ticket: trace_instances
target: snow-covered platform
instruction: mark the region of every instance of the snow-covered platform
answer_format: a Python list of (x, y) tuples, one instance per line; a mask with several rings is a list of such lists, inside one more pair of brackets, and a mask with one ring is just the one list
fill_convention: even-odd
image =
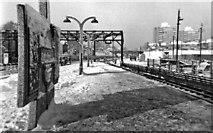
[[(191, 96), (177, 90), (171, 87), (132, 73), (124, 70), (120, 68), (114, 67), (104, 63), (95, 62), (90, 67), (86, 67), (86, 61), (84, 64), (84, 75), (78, 75), (79, 64), (78, 63), (60, 67), (60, 77), (59, 82), (56, 86), (55, 99), (51, 103), (49, 108), (41, 117), (39, 121), (38, 126), (35, 130), (51, 130), (62, 131), (66, 130), (73, 131), (115, 131), (119, 130), (128, 131), (156, 130), (161, 131), (175, 130), (194, 131), (199, 131), (210, 130), (211, 120), (211, 105), (208, 103), (197, 99)], [(7, 87), (9, 87), (9, 90), (1, 89), (6, 97), (0, 100), (0, 107), (4, 107), (1, 113), (3, 120), (5, 129), (25, 130), (21, 126), (25, 123), (26, 125), (27, 108), (17, 109), (15, 100), (16, 96), (16, 83), (17, 85), (16, 74), (8, 78), (0, 80)]]

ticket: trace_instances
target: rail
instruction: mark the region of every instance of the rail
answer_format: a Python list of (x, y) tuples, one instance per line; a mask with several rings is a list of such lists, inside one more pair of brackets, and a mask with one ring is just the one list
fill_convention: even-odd
[(211, 78), (205, 77), (182, 73), (178, 73), (160, 68), (151, 67), (136, 65), (125, 63), (124, 62), (121, 66), (126, 69), (136, 72), (136, 73), (151, 77), (159, 80), (181, 86), (182, 87), (189, 88), (193, 91), (195, 91), (202, 95), (206, 97), (209, 97), (212, 101), (213, 87), (213, 79)]

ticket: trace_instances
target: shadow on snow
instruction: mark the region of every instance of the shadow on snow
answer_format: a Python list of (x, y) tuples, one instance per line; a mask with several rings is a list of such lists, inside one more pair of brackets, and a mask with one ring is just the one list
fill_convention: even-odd
[(103, 95), (103, 100), (89, 102), (81, 104), (75, 105), (71, 105), (67, 103), (57, 104), (53, 101), (53, 103), (50, 107), (49, 110), (44, 113), (41, 117), (39, 123), (42, 126), (47, 126), (51, 127), (54, 125), (62, 126), (63, 125), (81, 120), (101, 115), (106, 115), (108, 122), (128, 117), (151, 110), (160, 108), (164, 108), (169, 105), (173, 105), (191, 100), (196, 100), (191, 96), (190, 96), (178, 91), (174, 91), (173, 89), (165, 87), (150, 88), (144, 89), (139, 89), (128, 91), (119, 92), (112, 94)]
[(87, 73), (83, 72), (84, 75), (89, 76), (97, 75), (104, 74), (117, 73), (127, 73), (127, 71), (106, 71), (104, 72), (91, 73)]

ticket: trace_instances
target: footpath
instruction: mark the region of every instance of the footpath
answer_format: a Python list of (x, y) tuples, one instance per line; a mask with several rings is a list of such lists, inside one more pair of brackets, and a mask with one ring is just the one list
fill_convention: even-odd
[(89, 67), (84, 67), (84, 75), (78, 75), (78, 64), (64, 66), (60, 68), (60, 77), (59, 82), (56, 86), (55, 98), (51, 103), (50, 108), (41, 116), (37, 127), (35, 131), (43, 130), (66, 131), (151, 131), (210, 131), (212, 122), (211, 111), (211, 104), (193, 97), (174, 88), (124, 70), (120, 68), (114, 67), (104, 63), (96, 62)]

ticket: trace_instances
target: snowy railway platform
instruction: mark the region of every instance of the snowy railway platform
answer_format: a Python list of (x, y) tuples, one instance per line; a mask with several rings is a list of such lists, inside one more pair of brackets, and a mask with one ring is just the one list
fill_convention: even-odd
[[(34, 131), (46, 130), (63, 131), (144, 131), (174, 131), (178, 130), (183, 131), (211, 131), (211, 104), (193, 97), (171, 87), (124, 70), (120, 68), (114, 67), (104, 63), (94, 62), (90, 67), (86, 67), (86, 63), (84, 63), (84, 75), (78, 75), (79, 63), (60, 67), (60, 76), (59, 81), (55, 86), (55, 97), (48, 110), (43, 113), (38, 122), (38, 126)], [(5, 128), (2, 130), (26, 130), (27, 114), (28, 106), (21, 108), (16, 108), (16, 98), (17, 74), (14, 74), (7, 78), (0, 80), (1, 84), (1, 96), (0, 103), (1, 111), (0, 128)]]

